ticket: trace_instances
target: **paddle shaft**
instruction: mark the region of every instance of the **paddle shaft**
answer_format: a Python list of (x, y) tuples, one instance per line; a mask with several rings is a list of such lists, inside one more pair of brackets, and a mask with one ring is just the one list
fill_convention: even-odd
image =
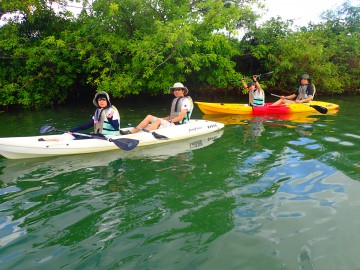
[(257, 78), (261, 78), (261, 76), (266, 75), (268, 75), (274, 73), (274, 71), (272, 71), (265, 73), (256, 75), (259, 77)]
[[(126, 138), (113, 139), (95, 135), (86, 134), (74, 132), (71, 132), (71, 134), (96, 139), (106, 140), (113, 143), (122, 150), (129, 151), (136, 147), (139, 143), (139, 140), (132, 139)], [(51, 126), (44, 126), (40, 128), (40, 132), (43, 133), (54, 131), (66, 133), (70, 133), (68, 131), (60, 130), (55, 128)]]
[[(274, 73), (274, 71), (272, 71), (265, 73), (256, 75), (259, 80), (260, 80), (261, 76), (268, 75)], [(238, 82), (242, 80), (240, 80), (232, 80), (229, 82)]]
[(67, 131), (63, 130), (61, 130), (54, 128), (54, 131), (60, 132), (67, 133), (80, 136), (91, 138), (102, 139), (102, 140), (106, 140), (110, 141), (112, 139), (107, 139), (109, 138), (94, 135), (82, 133), (72, 132)]

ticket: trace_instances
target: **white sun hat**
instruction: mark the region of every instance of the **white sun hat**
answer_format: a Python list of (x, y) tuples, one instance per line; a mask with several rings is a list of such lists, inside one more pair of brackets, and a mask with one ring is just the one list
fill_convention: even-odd
[(170, 91), (173, 92), (175, 88), (176, 89), (180, 89), (179, 88), (184, 90), (184, 95), (187, 95), (189, 91), (182, 83), (178, 82), (177, 82), (172, 86), (174, 87), (170, 87)]

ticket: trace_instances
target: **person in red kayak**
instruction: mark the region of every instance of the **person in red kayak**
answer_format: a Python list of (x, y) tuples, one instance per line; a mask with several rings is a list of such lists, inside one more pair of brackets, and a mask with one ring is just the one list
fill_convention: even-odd
[(249, 95), (249, 105), (252, 106), (263, 106), (265, 103), (265, 96), (264, 92), (259, 83), (257, 77), (257, 75), (253, 75), (253, 82), (249, 82), (247, 85), (245, 82), (245, 78), (242, 78), (241, 80), (244, 87), (248, 91)]
[[(281, 96), (279, 100), (270, 105), (275, 106), (284, 104), (303, 103), (307, 103), (313, 100), (313, 99), (315, 92), (315, 87), (311, 82), (310, 76), (307, 74), (303, 74), (300, 78), (300, 82), (301, 84), (299, 88), (295, 93), (288, 96)], [(296, 98), (295, 101), (292, 99)]]

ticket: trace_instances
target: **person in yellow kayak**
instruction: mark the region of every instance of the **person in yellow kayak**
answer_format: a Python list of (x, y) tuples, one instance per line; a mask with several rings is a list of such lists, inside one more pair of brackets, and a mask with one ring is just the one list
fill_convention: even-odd
[(171, 108), (169, 116), (161, 118), (151, 115), (147, 115), (136, 127), (129, 130), (120, 130), (120, 134), (125, 135), (135, 133), (146, 128), (148, 130), (155, 130), (159, 128), (163, 128), (187, 123), (190, 119), (191, 114), (193, 109), (193, 102), (190, 96), (186, 96), (189, 92), (188, 88), (181, 83), (177, 82), (170, 88), (170, 92), (172, 92), (175, 96), (171, 104)]
[(247, 84), (246, 85), (245, 78), (242, 78), (241, 80), (244, 87), (248, 91), (249, 95), (249, 105), (252, 106), (263, 106), (265, 103), (265, 94), (258, 81), (257, 76), (258, 75), (253, 75), (253, 82), (250, 82)]
[[(315, 86), (311, 82), (310, 76), (307, 74), (303, 74), (300, 78), (300, 84), (301, 84), (298, 89), (295, 93), (288, 96), (281, 96), (279, 100), (270, 105), (275, 106), (284, 104), (303, 103), (307, 103), (312, 101), (315, 93)], [(292, 99), (296, 98), (295, 101)]]

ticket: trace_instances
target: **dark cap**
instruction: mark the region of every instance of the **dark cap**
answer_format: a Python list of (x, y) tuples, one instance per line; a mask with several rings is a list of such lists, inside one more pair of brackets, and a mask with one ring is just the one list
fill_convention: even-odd
[(253, 85), (255, 85), (255, 83), (254, 82), (250, 82), (247, 84), (247, 88), (248, 88)]
[(310, 79), (310, 76), (307, 74), (303, 74), (301, 77), (301, 79), (308, 79), (306, 80)]

